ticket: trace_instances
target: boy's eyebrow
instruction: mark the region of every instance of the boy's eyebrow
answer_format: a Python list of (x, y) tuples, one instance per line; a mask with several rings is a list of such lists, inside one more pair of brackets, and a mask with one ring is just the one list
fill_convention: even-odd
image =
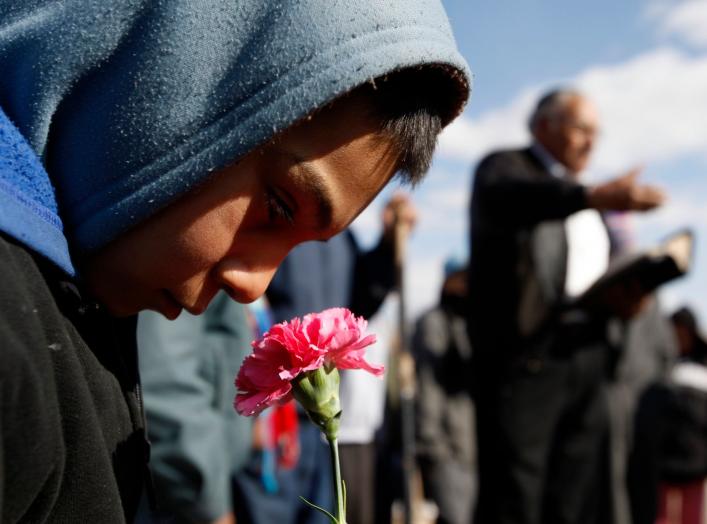
[(314, 198), (316, 202), (317, 208), (318, 228), (323, 231), (328, 229), (331, 225), (333, 217), (333, 201), (328, 187), (324, 181), (325, 175), (318, 170), (314, 169), (312, 165), (302, 159), (296, 158), (297, 162), (297, 169), (296, 169), (298, 181)]

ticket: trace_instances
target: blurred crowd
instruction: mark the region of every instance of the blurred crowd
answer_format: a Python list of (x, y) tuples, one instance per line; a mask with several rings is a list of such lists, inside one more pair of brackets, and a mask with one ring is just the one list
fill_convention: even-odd
[[(253, 422), (232, 412), (232, 379), (250, 348), (248, 342), (274, 322), (339, 305), (367, 318), (378, 339), (369, 358), (388, 367), (386, 382), (355, 371), (342, 373), (341, 461), (347, 492), (349, 524), (408, 522), (451, 524), (591, 524), (703, 524), (707, 467), (707, 345), (694, 312), (685, 306), (670, 314), (661, 304), (655, 287), (633, 273), (586, 299), (596, 282), (615, 265), (641, 255), (631, 216), (663, 205), (664, 190), (641, 183), (638, 167), (593, 186), (582, 181), (599, 129), (599, 117), (592, 101), (573, 89), (557, 89), (542, 96), (528, 120), (533, 142), (523, 149), (492, 152), (475, 167), (470, 208), (469, 258), (450, 257), (440, 269), (444, 276), (436, 304), (406, 328), (394, 314), (405, 297), (395, 259), (401, 238), (395, 232), (413, 230), (417, 217), (411, 200), (399, 192), (384, 207), (381, 240), (370, 250), (362, 250), (350, 229), (324, 243), (306, 243), (292, 251), (278, 270), (262, 301), (243, 307), (222, 294), (200, 318), (185, 313), (171, 322), (154, 313), (141, 314), (138, 332), (158, 513), (143, 505), (139, 522), (280, 523), (315, 524), (328, 519), (299, 500), (300, 495), (325, 508), (333, 505), (328, 448), (315, 427), (292, 403), (270, 409)], [(399, 386), (402, 355), (412, 355), (415, 365), (414, 442), (405, 442)], [(411, 480), (403, 465), (406, 445), (413, 448), (417, 471)], [(414, 486), (406, 506), (414, 518), (407, 522), (399, 513), (407, 486)]]

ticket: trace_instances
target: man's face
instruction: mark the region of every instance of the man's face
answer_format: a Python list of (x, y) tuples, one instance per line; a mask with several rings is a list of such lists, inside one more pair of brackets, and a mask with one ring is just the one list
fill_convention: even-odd
[(561, 163), (574, 175), (586, 168), (598, 133), (598, 115), (596, 109), (588, 100), (578, 96), (569, 99), (558, 117), (542, 121), (535, 133), (536, 139)]
[(351, 98), (288, 130), (272, 142), (250, 153), (234, 165), (223, 170), (173, 204), (109, 244), (89, 259), (83, 268), (89, 285), (96, 296), (115, 315), (131, 315), (143, 309), (154, 309), (173, 319), (184, 309), (196, 314), (202, 312), (219, 289), (223, 289), (239, 302), (252, 302), (264, 292), (280, 262), (296, 244), (311, 240), (326, 240), (344, 229), (370, 202), (394, 174), (397, 160), (392, 142), (378, 135), (378, 125), (366, 115), (368, 108), (361, 98)]

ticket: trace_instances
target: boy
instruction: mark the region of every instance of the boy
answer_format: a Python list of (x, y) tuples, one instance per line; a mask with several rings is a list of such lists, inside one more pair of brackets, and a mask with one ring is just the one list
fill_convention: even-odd
[(134, 343), (134, 313), (150, 308), (174, 319), (182, 309), (199, 314), (220, 288), (244, 303), (260, 296), (282, 258), (298, 242), (327, 239), (348, 225), (399, 170), (408, 182), (418, 182), (428, 166), (438, 131), (460, 111), (468, 94), (468, 69), (456, 50), (442, 7), (433, 1), (395, 2), (382, 9), (372, 3), (322, 2), (277, 3), (259, 2), (40, 2), (0, 2), (0, 339), (3, 343), (0, 359), (0, 521), (5, 522), (130, 522), (141, 492), (147, 454)]

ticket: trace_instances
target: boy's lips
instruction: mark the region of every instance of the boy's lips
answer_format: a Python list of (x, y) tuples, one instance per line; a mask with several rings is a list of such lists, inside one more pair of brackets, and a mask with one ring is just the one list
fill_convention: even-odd
[(170, 320), (176, 319), (184, 308), (182, 304), (176, 300), (170, 292), (166, 290), (163, 290), (162, 295), (164, 299), (160, 312), (167, 318)]
[(179, 300), (170, 292), (165, 289), (165, 294), (171, 303), (173, 305), (177, 307), (181, 310), (185, 310), (192, 315), (200, 315), (206, 310), (213, 296), (207, 298), (209, 299), (204, 301), (204, 297), (199, 297), (195, 300), (192, 301), (187, 299)]

